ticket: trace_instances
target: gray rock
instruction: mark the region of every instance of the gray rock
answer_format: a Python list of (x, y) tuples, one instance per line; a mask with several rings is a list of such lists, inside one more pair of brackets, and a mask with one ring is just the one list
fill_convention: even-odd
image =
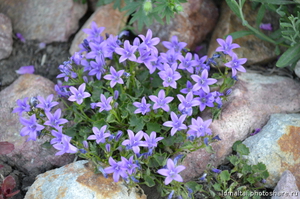
[(244, 157), (249, 160), (249, 164), (257, 164), (259, 161), (265, 164), (270, 175), (267, 180), (266, 186), (270, 187), (274, 187), (279, 180), (282, 173), (286, 170), (290, 170), (296, 178), (297, 184), (300, 187), (300, 174), (299, 170), (300, 156), (299, 143), (300, 145), (300, 139), (299, 135), (300, 131), (300, 114), (273, 114), (268, 122), (262, 129), (259, 133), (246, 139), (243, 143), (250, 148), (250, 154)]
[(134, 189), (130, 189), (121, 181), (115, 183), (111, 177), (105, 179), (102, 174), (95, 174), (91, 168), (89, 167), (88, 162), (83, 160), (65, 166), (57, 169), (48, 171), (45, 173), (39, 175), (34, 183), (30, 188), (26, 194), (25, 199), (70, 199), (74, 198), (91, 199), (146, 199), (147, 197), (142, 192), (142, 190)]
[(54, 0), (50, 1), (46, 0), (0, 0), (0, 12), (2, 12), (9, 16), (12, 21), (14, 33), (21, 33), (25, 39), (32, 40), (37, 40), (41, 42), (50, 43), (56, 41), (67, 41), (70, 35), (74, 33), (78, 28), (79, 19), (84, 15), (87, 9), (87, 5), (74, 2), (73, 0)]
[(272, 197), (272, 199), (296, 199), (300, 198), (300, 193), (298, 187), (297, 187), (295, 178), (292, 173), (288, 170), (287, 170), (283, 172), (283, 173), (273, 192), (274, 194)]
[(0, 60), (5, 58), (9, 57), (12, 51), (12, 46), (13, 42), (12, 35), (12, 27), (11, 20), (5, 15), (1, 13), (0, 14)]

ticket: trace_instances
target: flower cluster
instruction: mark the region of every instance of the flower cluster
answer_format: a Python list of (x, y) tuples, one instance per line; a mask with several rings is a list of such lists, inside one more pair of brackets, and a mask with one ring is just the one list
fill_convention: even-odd
[[(210, 127), (212, 119), (204, 121), (199, 114), (206, 109), (210, 109), (213, 113), (220, 112), (222, 104), (235, 80), (237, 71), (246, 72), (241, 64), (246, 62), (246, 58), (238, 59), (232, 49), (240, 47), (236, 44), (232, 44), (232, 39), (229, 35), (226, 40), (217, 39), (221, 46), (217, 49), (218, 53), (211, 58), (201, 57), (185, 50), (186, 43), (178, 41), (177, 37), (173, 36), (170, 42), (166, 41), (161, 43), (169, 50), (164, 53), (160, 53), (155, 46), (160, 42), (159, 38), (152, 36), (152, 31), (148, 30), (146, 36), (140, 35), (134, 39), (132, 43), (128, 40), (123, 40), (121, 36), (106, 35), (106, 39), (101, 35), (104, 30), (93, 22), (91, 28), (83, 30), (89, 35), (80, 46), (81, 50), (73, 55), (70, 59), (58, 67), (61, 72), (56, 78), (63, 78), (64, 82), (58, 81), (55, 89), (60, 99), (64, 103), (65, 109), (56, 108), (59, 102), (53, 101), (53, 94), (45, 99), (39, 96), (27, 105), (28, 98), (17, 101), (18, 107), (13, 110), (21, 116), (20, 122), (25, 126), (21, 131), (21, 136), (29, 135), (28, 139), (35, 140), (40, 134), (47, 134), (52, 137), (50, 144), (59, 151), (56, 155), (67, 153), (76, 153), (81, 157), (90, 159), (103, 175), (113, 174), (113, 179), (117, 182), (121, 177), (130, 185), (141, 182), (149, 186), (154, 186), (156, 182), (164, 183), (162, 195), (174, 193), (186, 199), (191, 193), (191, 189), (182, 183), (183, 180), (179, 173), (186, 168), (177, 164), (183, 155), (178, 156), (172, 161), (172, 157), (183, 152), (196, 150), (205, 147), (209, 147), (209, 143), (220, 138), (213, 137)], [(223, 57), (226, 68), (224, 74), (220, 69), (218, 74), (210, 78), (211, 66), (216, 66), (216, 57)], [(232, 69), (233, 78), (228, 76), (228, 68)], [(22, 112), (27, 112), (29, 119), (22, 117)], [(218, 84), (218, 79), (224, 79), (223, 83)], [(231, 56), (231, 60), (227, 60), (227, 55)], [(67, 122), (72, 121), (73, 127)], [(108, 165), (104, 168), (101, 163)]]

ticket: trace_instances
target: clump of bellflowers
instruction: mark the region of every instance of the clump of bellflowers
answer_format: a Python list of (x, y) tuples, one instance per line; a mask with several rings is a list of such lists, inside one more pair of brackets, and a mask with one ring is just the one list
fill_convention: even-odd
[[(225, 40), (219, 40), (221, 46), (213, 58), (201, 57), (185, 50), (186, 43), (179, 41), (175, 35), (171, 41), (162, 42), (168, 51), (164, 53), (158, 51), (155, 46), (161, 42), (159, 38), (153, 37), (151, 29), (144, 35), (140, 35), (132, 41), (124, 40), (120, 36), (108, 35), (104, 38), (101, 34), (104, 30), (93, 22), (91, 28), (83, 30), (89, 35), (80, 46), (81, 50), (73, 55), (70, 59), (59, 66), (61, 73), (57, 76), (59, 80), (55, 88), (59, 97), (58, 101), (64, 105), (64, 109), (57, 108), (58, 102), (53, 100), (53, 94), (45, 98), (39, 96), (29, 102), (28, 98), (17, 101), (18, 107), (12, 112), (20, 114), (20, 121), (24, 126), (21, 131), (22, 136), (29, 135), (28, 139), (35, 140), (44, 135), (50, 135), (50, 144), (58, 150), (57, 155), (68, 153), (74, 153), (83, 158), (90, 160), (94, 164), (96, 172), (100, 172), (106, 177), (111, 174), (114, 181), (124, 180), (130, 186), (135, 186), (136, 182), (151, 187), (159, 183), (162, 196), (191, 198), (193, 192), (197, 191), (193, 186), (189, 187), (183, 180), (180, 174), (185, 168), (181, 163), (187, 153), (202, 148), (211, 151), (210, 143), (217, 140), (210, 128), (213, 119), (203, 120), (200, 113), (206, 110), (214, 112), (221, 110), (223, 101), (230, 92), (230, 88), (236, 80), (237, 72), (245, 72), (243, 65), (247, 59), (239, 59), (232, 50), (238, 46), (233, 44), (230, 36)], [(220, 69), (215, 78), (211, 76), (211, 67), (216, 65), (215, 58), (224, 56), (225, 72)], [(228, 71), (232, 68), (232, 76)], [(218, 79), (224, 79), (220, 84)], [(28, 117), (24, 116), (26, 112)]]

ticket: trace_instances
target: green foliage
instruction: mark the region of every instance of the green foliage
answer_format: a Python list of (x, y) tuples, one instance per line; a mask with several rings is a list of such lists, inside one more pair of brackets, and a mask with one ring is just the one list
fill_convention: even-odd
[[(277, 55), (281, 55), (279, 59), (276, 64), (277, 67), (284, 67), (288, 66), (293, 69), (300, 58), (300, 5), (300, 1), (282, 0), (251, 0), (253, 4), (253, 8), (257, 8), (258, 12), (256, 16), (256, 23), (254, 27), (250, 26), (245, 17), (243, 13), (243, 6), (246, 0), (226, 0), (227, 4), (236, 15), (242, 20), (242, 24), (247, 27), (250, 31), (241, 31), (230, 33), (234, 38), (238, 38), (252, 34), (265, 41), (272, 43), (276, 46), (274, 50)], [(259, 27), (263, 20), (267, 9), (277, 13), (280, 17), (279, 21), (280, 27), (279, 29), (274, 31), (269, 37), (261, 31)], [(279, 46), (286, 47), (287, 49), (285, 52), (281, 53)]]

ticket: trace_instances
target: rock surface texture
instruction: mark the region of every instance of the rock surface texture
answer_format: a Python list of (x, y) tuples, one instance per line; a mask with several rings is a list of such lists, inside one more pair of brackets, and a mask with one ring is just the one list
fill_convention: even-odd
[(285, 170), (289, 170), (295, 176), (298, 187), (300, 186), (300, 174), (299, 170), (300, 162), (300, 151), (299, 147), (300, 143), (300, 114), (275, 114), (271, 116), (269, 122), (265, 125), (259, 133), (246, 139), (243, 143), (248, 147), (250, 151), (249, 155), (245, 156), (249, 161), (250, 164), (255, 164), (261, 162), (265, 164), (270, 175), (267, 180), (266, 185), (270, 187), (274, 187), (279, 180), (281, 175)]
[(54, 0), (50, 1), (46, 0), (0, 0), (0, 11), (9, 16), (12, 21), (13, 29), (15, 33), (21, 33), (25, 39), (32, 40), (37, 40), (41, 42), (50, 43), (56, 41), (67, 41), (70, 35), (74, 33), (78, 28), (79, 19), (84, 15), (87, 9), (87, 5), (74, 2), (73, 0)]
[(54, 167), (66, 165), (73, 160), (73, 156), (67, 155), (57, 156), (53, 155), (57, 152), (54, 148), (48, 149), (44, 148), (41, 146), (45, 141), (49, 141), (49, 138), (44, 137), (35, 141), (30, 141), (26, 142), (27, 137), (21, 137), (20, 132), (22, 125), (19, 121), (18, 113), (11, 113), (14, 108), (17, 107), (16, 101), (19, 99), (23, 99), (26, 97), (31, 97), (39, 95), (45, 97), (46, 97), (50, 94), (54, 94), (54, 84), (49, 80), (38, 75), (26, 74), (21, 76), (11, 85), (0, 92), (0, 141), (7, 141), (14, 144), (15, 148), (10, 154), (0, 156), (0, 160), (4, 161), (17, 168), (28, 175), (33, 176), (41, 173)]
[[(199, 177), (205, 169), (207, 164), (210, 163), (216, 166), (220, 164), (231, 152), (231, 148), (234, 142), (238, 140), (243, 140), (248, 137), (252, 130), (263, 127), (269, 119), (270, 115), (275, 113), (290, 112), (297, 110), (300, 110), (300, 92), (299, 88), (300, 84), (292, 79), (280, 76), (265, 76), (248, 71), (247, 73), (238, 74), (239, 79), (234, 86), (231, 94), (228, 99), (224, 104), (220, 119), (213, 121), (210, 127), (214, 135), (218, 135), (222, 140), (212, 144), (213, 148), (217, 152), (211, 155), (204, 150), (199, 150), (191, 153), (184, 159), (183, 164), (187, 168), (181, 172), (181, 176), (187, 181), (195, 177)], [(202, 115), (204, 120), (209, 119), (209, 117)]]
[(11, 21), (7, 16), (2, 13), (0, 13), (0, 60), (6, 58), (11, 54), (12, 50), (13, 39), (12, 38), (12, 26)]
[(105, 179), (102, 174), (95, 174), (90, 167), (86, 163), (89, 161), (79, 161), (74, 163), (67, 165), (58, 169), (47, 171), (46, 173), (39, 175), (34, 183), (30, 188), (26, 194), (25, 199), (69, 199), (73, 198), (92, 199), (96, 198), (99, 199), (147, 199), (146, 195), (141, 192), (136, 192), (137, 189), (129, 190), (123, 182), (119, 182), (115, 183), (111, 177)]
[(85, 23), (73, 40), (69, 51), (71, 55), (80, 50), (79, 45), (87, 36), (87, 34), (83, 32), (83, 28), (84, 29), (90, 28), (92, 21), (96, 22), (97, 26), (100, 27), (105, 27), (105, 29), (102, 33), (102, 35), (105, 39), (105, 33), (116, 35), (120, 34), (119, 33), (126, 25), (127, 20), (128, 16), (125, 16), (125, 12), (120, 12), (117, 8), (116, 11), (113, 7), (113, 3), (107, 5), (99, 7), (97, 9), (93, 14)]

